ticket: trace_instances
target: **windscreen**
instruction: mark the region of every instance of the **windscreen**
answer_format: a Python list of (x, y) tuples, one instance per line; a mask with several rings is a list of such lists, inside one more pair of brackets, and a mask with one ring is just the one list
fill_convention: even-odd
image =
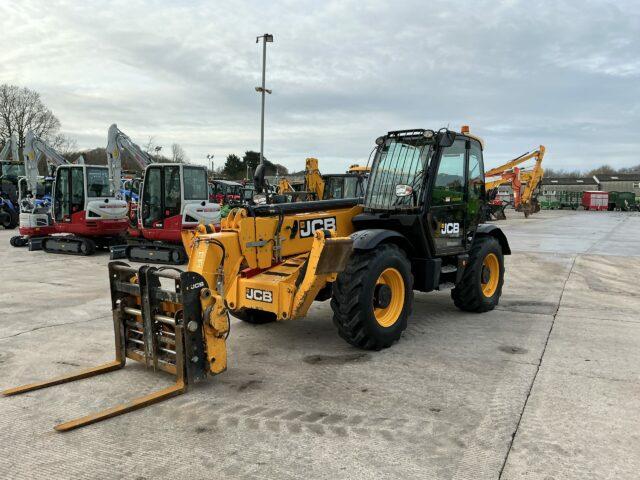
[(110, 197), (109, 186), (109, 174), (107, 168), (93, 167), (86, 167), (87, 175), (87, 191), (88, 197)]
[(24, 164), (20, 163), (3, 163), (2, 166), (2, 175), (7, 178), (16, 179), (21, 176), (25, 176), (25, 169)]
[(208, 186), (206, 172), (204, 168), (190, 167), (185, 166), (183, 171), (184, 177), (184, 192), (185, 200), (208, 200)]
[[(432, 149), (426, 138), (421, 135), (415, 136), (386, 138), (384, 143), (376, 152), (368, 182), (365, 199), (365, 207), (369, 209), (394, 210), (399, 209), (410, 209), (416, 207), (421, 198), (425, 175)], [(407, 185), (412, 188), (412, 192), (409, 196), (398, 197), (395, 190), (397, 185)]]

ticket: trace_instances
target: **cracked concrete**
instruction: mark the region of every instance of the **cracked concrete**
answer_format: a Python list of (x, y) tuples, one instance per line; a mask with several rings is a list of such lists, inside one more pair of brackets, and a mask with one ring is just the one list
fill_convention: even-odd
[[(314, 304), (307, 319), (255, 327), (233, 320), (229, 345), (229, 371), (192, 387), (186, 395), (64, 435), (52, 431), (53, 424), (108, 407), (169, 385), (173, 379), (133, 363), (117, 372), (16, 397), (0, 398), (0, 473), (11, 479), (250, 478), (435, 478), (456, 479), (575, 478), (636, 478), (640, 467), (640, 432), (637, 413), (640, 402), (640, 300), (635, 283), (640, 266), (640, 214), (556, 211), (539, 213), (526, 220), (510, 211), (510, 219), (502, 223), (515, 253), (507, 259), (506, 285), (499, 309), (483, 315), (462, 314), (453, 307), (447, 292), (416, 294), (414, 313), (401, 341), (388, 350), (363, 354), (343, 342), (334, 331), (327, 302)], [(99, 364), (114, 358), (105, 254), (84, 259), (9, 248), (9, 232), (0, 231), (0, 256), (6, 280), (0, 296), (0, 389)]]

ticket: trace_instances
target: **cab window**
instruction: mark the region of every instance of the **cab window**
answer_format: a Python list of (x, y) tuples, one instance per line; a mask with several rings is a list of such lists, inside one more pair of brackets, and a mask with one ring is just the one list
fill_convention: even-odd
[(432, 197), (432, 205), (446, 205), (463, 203), (465, 180), (465, 140), (459, 138), (450, 146), (443, 150), (434, 185)]
[(75, 213), (84, 210), (84, 169), (80, 167), (76, 168), (71, 168), (71, 209), (72, 213)]
[(469, 196), (476, 199), (481, 198), (484, 184), (484, 172), (481, 146), (477, 143), (472, 141), (470, 146), (469, 157), (468, 182), (469, 190)]
[(208, 196), (207, 191), (208, 186), (207, 181), (206, 172), (203, 168), (191, 167), (185, 167), (183, 168), (184, 180), (184, 188), (185, 200), (206, 200)]
[(171, 166), (169, 167), (165, 167), (164, 174), (164, 201), (165, 217), (176, 215), (180, 213), (181, 196), (180, 181), (180, 166)]

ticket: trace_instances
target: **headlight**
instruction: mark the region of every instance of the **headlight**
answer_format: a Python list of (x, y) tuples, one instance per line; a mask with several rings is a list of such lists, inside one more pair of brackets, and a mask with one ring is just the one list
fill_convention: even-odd
[(381, 136), (376, 139), (375, 143), (379, 146), (383, 145), (385, 141), (385, 136)]
[(253, 196), (253, 202), (256, 204), (266, 204), (266, 195), (262, 194), (257, 194)]

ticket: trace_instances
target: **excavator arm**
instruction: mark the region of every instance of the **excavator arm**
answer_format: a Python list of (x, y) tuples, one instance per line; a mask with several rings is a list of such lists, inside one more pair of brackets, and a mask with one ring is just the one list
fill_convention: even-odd
[(15, 135), (11, 135), (0, 152), (0, 160), (6, 161), (9, 157), (9, 153), (11, 153), (12, 158), (14, 162), (19, 162), (19, 156), (18, 143)]
[(533, 158), (536, 158), (536, 162), (541, 162), (545, 152), (545, 148), (542, 144), (538, 149), (532, 152), (528, 152), (500, 166), (494, 168), (485, 172), (485, 177), (491, 177), (500, 175), (506, 171), (510, 170), (519, 165)]
[[(514, 196), (514, 206), (517, 210), (521, 210), (530, 213), (533, 193), (539, 184), (543, 175), (542, 162), (545, 152), (545, 146), (541, 145), (538, 149), (534, 151), (526, 153), (500, 166), (493, 168), (485, 173), (486, 180), (485, 185), (486, 191), (504, 184), (509, 183), (512, 185)], [(518, 167), (520, 165), (535, 158), (535, 165), (530, 169), (525, 170)]]
[(315, 194), (316, 199), (321, 200), (324, 198), (324, 193), (325, 183), (320, 173), (318, 165), (318, 160), (315, 158), (306, 158), (305, 181), (305, 190)]
[(38, 163), (43, 156), (45, 157), (47, 164), (52, 165), (56, 167), (71, 163), (43, 140), (30, 130), (26, 133), (25, 144), (23, 151), (23, 156), (25, 167), (25, 174), (27, 182), (27, 188), (31, 191), (35, 191), (37, 183), (38, 173)]
[(107, 164), (109, 168), (109, 176), (111, 189), (115, 192), (119, 191), (122, 168), (122, 151), (127, 151), (136, 163), (140, 170), (144, 171), (149, 164), (153, 163), (153, 159), (136, 144), (126, 134), (119, 130), (116, 124), (112, 124), (108, 130), (107, 153)]
[(528, 204), (531, 200), (536, 189), (539, 185), (544, 175), (544, 171), (541, 165), (544, 152), (544, 147), (542, 147), (542, 153), (537, 158), (536, 163), (531, 171), (521, 172), (521, 181), (526, 183), (526, 184), (521, 193), (521, 202), (524, 204)]

